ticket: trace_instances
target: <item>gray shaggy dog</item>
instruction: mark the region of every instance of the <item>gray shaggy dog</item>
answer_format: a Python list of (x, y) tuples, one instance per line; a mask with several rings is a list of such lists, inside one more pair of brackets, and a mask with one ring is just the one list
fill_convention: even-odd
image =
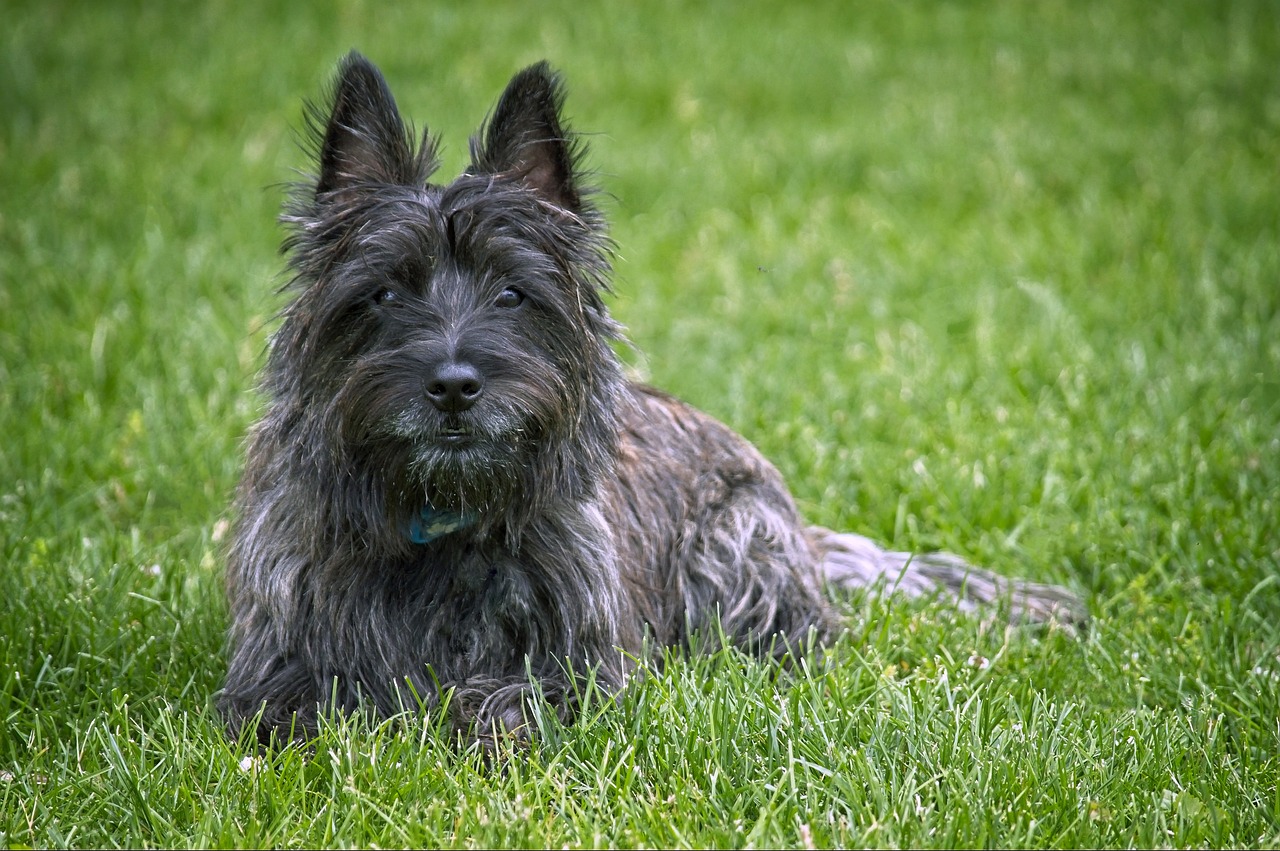
[(218, 704), (233, 733), (253, 724), (262, 742), (312, 736), (323, 713), (369, 708), (384, 716), (446, 701), (458, 732), (479, 739), (526, 730), (526, 701), (537, 692), (567, 719), (586, 672), (609, 691), (621, 688), (646, 644), (681, 645), (696, 631), (716, 626), (743, 648), (777, 656), (842, 630), (824, 587), (880, 584), (913, 594), (941, 592), (964, 603), (1004, 601), (1015, 618), (1080, 617), (1080, 601), (1063, 589), (1002, 579), (949, 555), (888, 553), (867, 539), (805, 525), (776, 469), (731, 429), (668, 395), (626, 379), (612, 345), (621, 335), (602, 300), (610, 274), (608, 237), (581, 174), (582, 148), (564, 126), (559, 78), (543, 63), (516, 74), (471, 147), (471, 165), (448, 185), (428, 182), (437, 165), (435, 141), (409, 132), (378, 69), (355, 53), (344, 58), (328, 106), (309, 110), (319, 174), (295, 191), (285, 213), (293, 298), (272, 341), (263, 380), (269, 408), (251, 435), (226, 568), (231, 625), (229, 671)]

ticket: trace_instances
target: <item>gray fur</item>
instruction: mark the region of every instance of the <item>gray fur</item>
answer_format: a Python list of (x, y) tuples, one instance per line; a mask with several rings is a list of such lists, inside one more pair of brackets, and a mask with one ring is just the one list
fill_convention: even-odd
[[(296, 190), (285, 214), (292, 297), (272, 342), (263, 380), (269, 407), (250, 437), (226, 568), (232, 625), (229, 671), (218, 703), (233, 731), (253, 722), (261, 739), (312, 734), (322, 711), (367, 708), (383, 715), (448, 699), (456, 726), (476, 737), (522, 729), (533, 684), (567, 718), (586, 673), (610, 690), (621, 688), (646, 641), (676, 646), (717, 621), (730, 639), (759, 652), (796, 651), (807, 638), (831, 639), (842, 627), (823, 584), (948, 594), (963, 603), (1007, 600), (1017, 618), (1076, 617), (1080, 602), (1066, 590), (996, 577), (947, 554), (888, 553), (866, 539), (805, 525), (777, 471), (747, 442), (710, 417), (658, 391), (626, 381), (612, 346), (620, 333), (602, 301), (609, 277), (608, 236), (580, 175), (580, 149), (562, 123), (560, 81), (544, 64), (515, 76), (472, 148), (472, 166), (448, 185), (429, 183), (437, 161), (429, 135), (414, 143), (378, 70), (354, 53), (344, 61), (328, 107), (311, 110), (319, 174)], [(406, 533), (414, 516), (436, 510), (467, 524), (421, 544)]]

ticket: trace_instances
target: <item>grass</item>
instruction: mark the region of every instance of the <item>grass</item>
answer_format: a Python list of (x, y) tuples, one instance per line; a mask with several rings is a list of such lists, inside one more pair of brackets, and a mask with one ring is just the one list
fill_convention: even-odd
[[(1274, 3), (748, 4), (470, 5), (41, 3), (9, 2), (0, 41), (0, 823), (0, 843), (15, 846), (1275, 846), (1280, 840), (1280, 18)], [(513, 70), (545, 55), (566, 72), (575, 125), (589, 133), (620, 251), (615, 312), (630, 328), (637, 372), (733, 424), (778, 463), (810, 519), (910, 548), (945, 547), (1011, 574), (1071, 584), (1088, 595), (1095, 620), (1083, 636), (1008, 630), (925, 603), (850, 599), (850, 633), (808, 669), (789, 675), (726, 650), (671, 657), (666, 668), (565, 728), (544, 719), (540, 741), (496, 771), (449, 745), (431, 717), (377, 727), (352, 719), (325, 730), (312, 755), (288, 750), (264, 762), (224, 737), (209, 704), (224, 671), (218, 540), (245, 430), (259, 409), (252, 382), (278, 300), (278, 185), (304, 164), (293, 140), (302, 98), (318, 94), (341, 53), (356, 45), (381, 64), (406, 111), (445, 136), (447, 171), (462, 167), (466, 139)]]

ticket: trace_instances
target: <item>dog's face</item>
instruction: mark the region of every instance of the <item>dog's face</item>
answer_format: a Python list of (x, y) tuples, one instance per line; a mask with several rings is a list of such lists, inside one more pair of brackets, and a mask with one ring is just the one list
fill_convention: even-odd
[(459, 510), (484, 511), (519, 491), (519, 481), (597, 419), (616, 381), (617, 364), (609, 343), (617, 332), (600, 297), (608, 269), (604, 230), (578, 184), (575, 149), (562, 126), (558, 82), (543, 66), (534, 66), (512, 79), (481, 137), (472, 142), (472, 165), (447, 186), (428, 183), (436, 164), (434, 143), (425, 136), (416, 147), (379, 72), (354, 55), (344, 62), (328, 114), (312, 112), (320, 143), (317, 181), (301, 188), (285, 218), (295, 229), (287, 242), (298, 292), (275, 339), (268, 383), (277, 395), (294, 395), (310, 416), (322, 416), (334, 444), (350, 461), (376, 463), (414, 497)]

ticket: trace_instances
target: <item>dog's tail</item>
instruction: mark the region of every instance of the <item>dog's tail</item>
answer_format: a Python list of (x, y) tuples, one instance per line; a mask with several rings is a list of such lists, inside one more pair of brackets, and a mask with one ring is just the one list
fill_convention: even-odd
[(1088, 620), (1088, 612), (1083, 600), (1070, 590), (1057, 586), (1007, 578), (974, 566), (949, 553), (911, 553), (887, 551), (869, 539), (852, 533), (838, 533), (814, 525), (808, 530), (821, 556), (821, 570), (828, 585), (844, 589), (868, 588), (917, 596), (936, 595), (954, 600), (961, 609), (974, 610), (982, 606), (1006, 606), (1011, 621), (1071, 624), (1080, 624)]

